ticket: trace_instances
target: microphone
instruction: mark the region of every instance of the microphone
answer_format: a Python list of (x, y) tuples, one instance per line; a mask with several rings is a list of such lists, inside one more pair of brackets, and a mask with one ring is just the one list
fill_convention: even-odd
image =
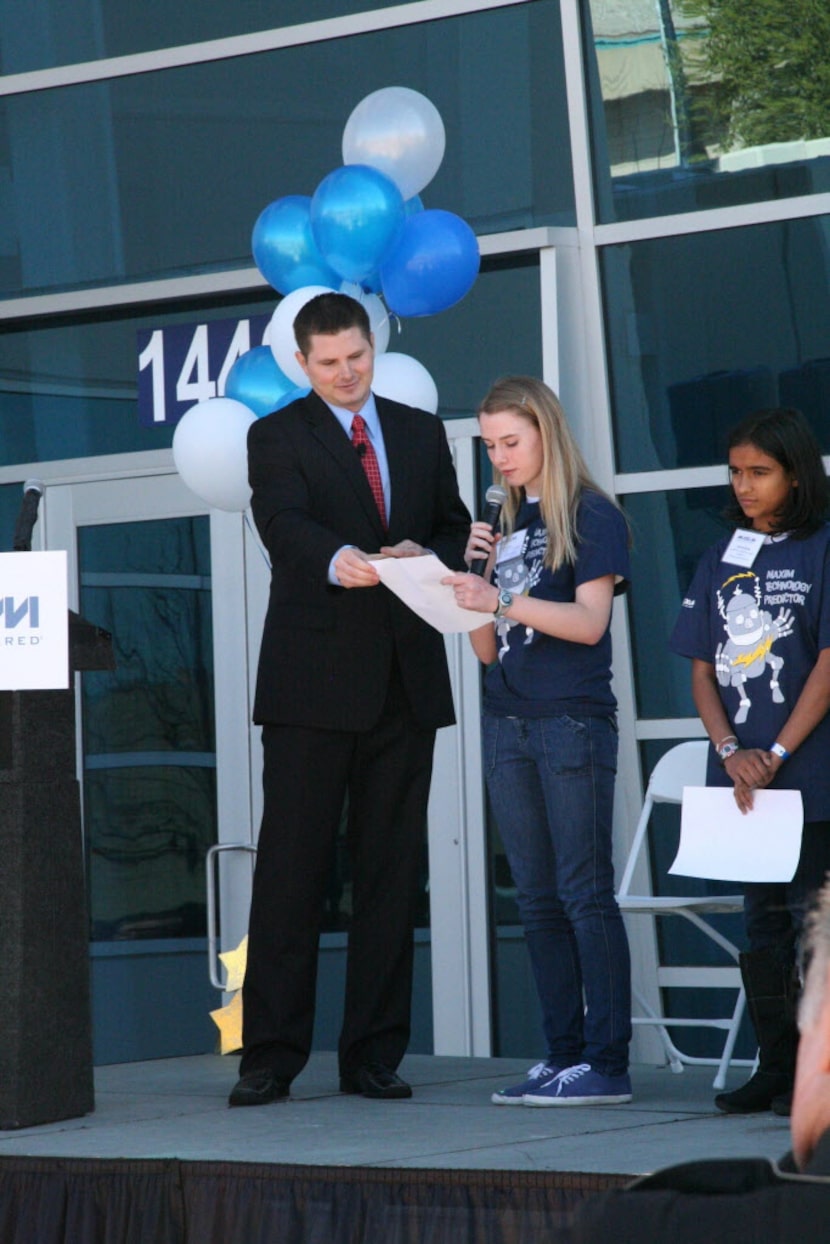
[[(495, 532), (498, 526), (502, 507), (507, 498), (507, 492), (503, 487), (497, 484), (492, 484), (487, 490), (485, 496), (485, 506), (481, 521), (488, 524), (492, 532)], [(471, 563), (470, 572), (475, 575), (483, 576), (488, 558), (475, 558)]]
[(33, 479), (25, 482), (23, 486), (24, 497), (19, 511), (15, 529), (13, 547), (13, 551), (31, 551), (31, 541), (32, 533), (37, 517), (40, 498), (44, 489), (44, 485), (41, 481)]
[(365, 442), (359, 442), (355, 447), (356, 452), (361, 459), (363, 458), (366, 452), (367, 446)]

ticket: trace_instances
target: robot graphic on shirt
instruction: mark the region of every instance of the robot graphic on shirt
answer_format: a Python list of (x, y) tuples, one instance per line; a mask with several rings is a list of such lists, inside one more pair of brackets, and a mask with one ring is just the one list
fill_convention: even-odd
[[(497, 567), (498, 588), (511, 592), (514, 596), (528, 593), (540, 580), (543, 564), (542, 557), (534, 558), (530, 565), (524, 560), (527, 547), (527, 532), (523, 532), (521, 544), (517, 551), (499, 561)], [(521, 624), (507, 617), (502, 617), (496, 620), (496, 635), (499, 642), (498, 659), (502, 660), (504, 655), (509, 649), (508, 634), (510, 629)], [(527, 627), (524, 644), (530, 644), (534, 636), (534, 629)]]
[[(723, 619), (728, 638), (717, 646), (714, 665), (717, 679), (720, 686), (732, 686), (738, 691), (740, 699), (738, 712), (734, 718), (734, 724), (738, 725), (746, 721), (751, 705), (747, 690), (747, 681), (761, 676), (768, 665), (771, 671), (770, 687), (773, 703), (784, 703), (784, 698), (779, 685), (779, 674), (785, 662), (773, 652), (774, 642), (791, 634), (794, 624), (791, 610), (782, 608), (774, 620), (771, 613), (761, 609), (761, 586), (757, 574), (747, 571), (730, 576), (717, 592), (718, 612)], [(734, 583), (733, 593), (727, 600), (724, 593)], [(738, 582), (747, 579), (753, 580), (751, 585)]]

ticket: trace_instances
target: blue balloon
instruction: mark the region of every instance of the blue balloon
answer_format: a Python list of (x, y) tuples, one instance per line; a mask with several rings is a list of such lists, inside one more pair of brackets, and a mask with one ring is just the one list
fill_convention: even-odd
[(360, 283), (376, 270), (400, 231), (405, 215), (403, 198), (399, 189), (388, 176), (369, 166), (353, 164), (337, 168), (322, 180), (312, 197), (310, 211), (312, 233), (320, 252), (326, 261), (342, 278)]
[(389, 310), (400, 316), (427, 316), (445, 310), (460, 300), (471, 288), (479, 271), (480, 255), (475, 234), (466, 222), (451, 212), (436, 209), (422, 211), (407, 218), (394, 245), (382, 263), (380, 271), (383, 295)]
[(256, 265), (269, 284), (284, 295), (309, 285), (337, 286), (338, 276), (322, 257), (313, 238), (310, 220), (311, 196), (291, 195), (277, 200), (263, 209), (255, 223), (252, 234), (252, 251)]
[[(382, 293), (381, 272), (377, 269), (361, 280), (360, 285), (365, 292), (377, 294)], [(424, 210), (424, 205), (419, 195), (415, 195), (404, 203), (404, 212), (405, 218)]]
[(280, 399), (274, 409), (278, 411), (282, 409), (301, 397), (306, 397), (311, 391), (310, 386), (305, 387), (297, 387), (293, 388), (282, 397)]
[(224, 396), (240, 401), (259, 417), (278, 408), (283, 397), (295, 388), (294, 382), (286, 377), (275, 361), (270, 346), (255, 347), (241, 355), (232, 366), (226, 379)]
[(375, 269), (360, 282), (360, 286), (363, 291), (367, 293), (380, 294), (382, 289), (379, 269)]

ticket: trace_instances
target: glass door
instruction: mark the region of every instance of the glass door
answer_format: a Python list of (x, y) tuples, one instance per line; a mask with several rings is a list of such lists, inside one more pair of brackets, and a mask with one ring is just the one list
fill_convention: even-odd
[(80, 527), (77, 534), (80, 613), (112, 634), (115, 670), (85, 673), (81, 680), (82, 786), (90, 916), (96, 1061), (116, 1061), (209, 1050), (212, 1034), (204, 966), (206, 927), (204, 855), (217, 838), (216, 761), (212, 644), (209, 518), (202, 515)]
[[(70, 600), (86, 620), (111, 632), (116, 669), (85, 672), (79, 679), (78, 741), (89, 901), (94, 1057), (96, 1064), (209, 1052), (216, 1048), (217, 1031), (208, 1013), (222, 1002), (209, 982), (207, 967), (205, 856), (219, 835), (212, 520), (174, 474), (48, 487), (45, 502), (48, 546), (69, 552)], [(244, 649), (238, 682), (241, 722), (248, 715)], [(234, 804), (248, 808), (247, 765), (243, 765)], [(247, 755), (247, 729), (241, 741)]]

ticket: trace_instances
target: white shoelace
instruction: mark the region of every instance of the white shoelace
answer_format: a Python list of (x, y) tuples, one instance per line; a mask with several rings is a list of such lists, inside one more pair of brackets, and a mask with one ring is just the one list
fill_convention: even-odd
[(557, 1081), (562, 1085), (566, 1085), (588, 1073), (591, 1069), (590, 1064), (578, 1064), (563, 1070), (557, 1077)]

